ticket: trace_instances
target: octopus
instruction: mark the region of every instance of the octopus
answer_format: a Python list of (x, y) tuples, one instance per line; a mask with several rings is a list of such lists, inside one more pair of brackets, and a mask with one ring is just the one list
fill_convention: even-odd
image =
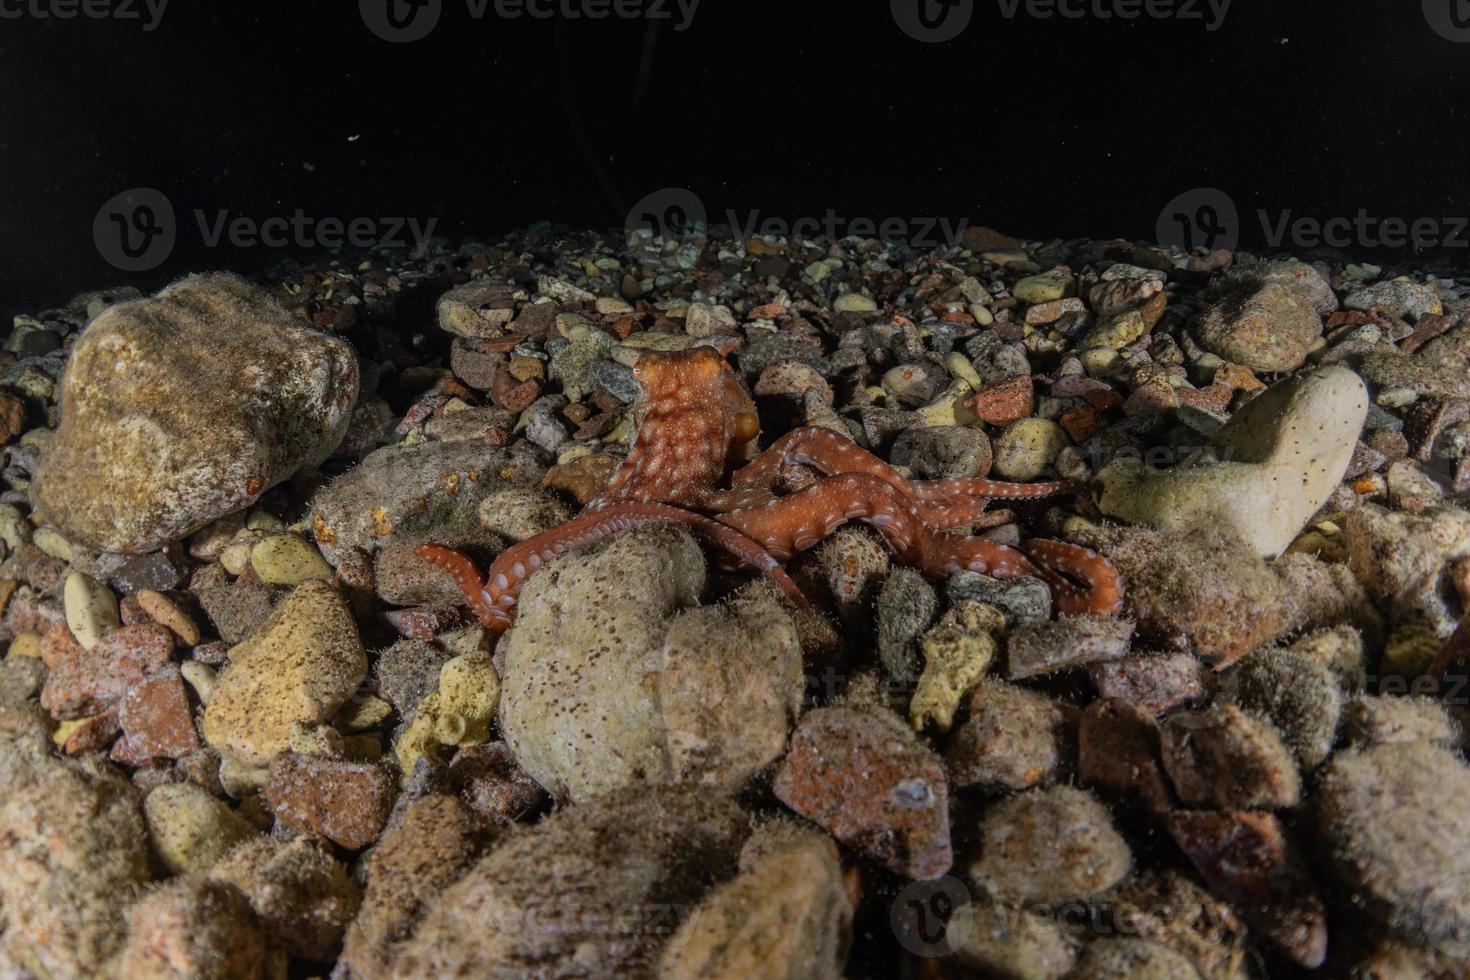
[(641, 393), (633, 408), (635, 436), (630, 452), (598, 496), (575, 518), (505, 549), (483, 575), (465, 554), (435, 544), (421, 545), (417, 553), (450, 574), (485, 627), (498, 634), (513, 624), (518, 595), (529, 577), (554, 558), (597, 542), (637, 524), (660, 521), (685, 525), (736, 564), (765, 574), (798, 605), (809, 603), (782, 566), (797, 553), (815, 546), (848, 521), (863, 521), (878, 530), (901, 562), (937, 579), (966, 569), (998, 578), (1034, 575), (1047, 583), (1062, 614), (1112, 616), (1122, 610), (1123, 586), (1112, 561), (1088, 549), (1062, 541), (1031, 539), (1016, 549), (969, 531), (1010, 521), (1012, 514), (986, 511), (990, 501), (1034, 499), (1079, 491), (1077, 483), (1011, 484), (976, 478), (914, 480), (834, 431), (813, 427), (795, 428), (750, 460), (761, 429), (753, 399), (723, 356), (708, 346), (681, 352), (643, 354), (633, 368)]

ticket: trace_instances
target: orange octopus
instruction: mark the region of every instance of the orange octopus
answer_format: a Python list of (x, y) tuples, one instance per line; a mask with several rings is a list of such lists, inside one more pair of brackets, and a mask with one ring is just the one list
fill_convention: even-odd
[(1011, 514), (984, 511), (989, 500), (1038, 498), (1078, 490), (1072, 483), (1005, 484), (982, 479), (908, 480), (885, 462), (834, 432), (818, 428), (794, 429), (749, 463), (747, 449), (761, 433), (753, 400), (724, 358), (709, 347), (684, 352), (643, 354), (633, 370), (642, 390), (634, 409), (635, 443), (600, 495), (575, 518), (501, 552), (483, 579), (466, 555), (437, 545), (422, 545), (417, 553), (450, 573), (485, 627), (499, 634), (512, 625), (518, 593), (530, 575), (551, 559), (640, 523), (663, 520), (686, 525), (741, 564), (766, 574), (798, 604), (807, 601), (780, 564), (797, 552), (813, 547), (846, 521), (863, 520), (878, 529), (903, 562), (937, 578), (967, 569), (1000, 578), (1031, 575), (1047, 581), (1063, 614), (1114, 616), (1122, 609), (1123, 586), (1112, 562), (1088, 549), (1058, 541), (1030, 540), (1019, 550), (956, 530), (1006, 522)]

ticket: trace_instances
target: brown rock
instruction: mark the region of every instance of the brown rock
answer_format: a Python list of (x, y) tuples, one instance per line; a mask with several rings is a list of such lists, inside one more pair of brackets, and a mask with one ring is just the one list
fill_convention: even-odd
[(1166, 721), (1160, 730), (1163, 764), (1184, 803), (1212, 805), (1224, 809), (1278, 809), (1295, 807), (1300, 800), (1300, 781), (1293, 756), (1270, 723), (1249, 715), (1232, 705), (1220, 704), (1203, 711), (1179, 713)]
[(942, 763), (895, 714), (879, 709), (828, 707), (806, 713), (792, 737), (791, 748), (777, 773), (773, 788), (776, 796), (798, 813), (826, 829), (840, 841), (900, 874), (919, 879), (938, 878), (950, 868), (953, 859), (948, 816), (948, 786)]
[(981, 824), (981, 854), (969, 865), (968, 874), (983, 894), (997, 902), (1018, 905), (1053, 905), (1090, 899), (1113, 887), (1127, 875), (1131, 865), (1131, 850), (1115, 828), (1106, 808), (1087, 792), (1067, 785), (1032, 790), (1003, 800), (988, 811)]
[(594, 453), (550, 468), (541, 484), (543, 489), (567, 492), (580, 504), (585, 505), (599, 494), (621, 462), (618, 458), (605, 453)]
[(393, 777), (380, 765), (285, 753), (274, 762), (264, 792), (271, 809), (282, 822), (304, 832), (324, 837), (349, 850), (361, 850), (378, 839), (396, 797), (397, 788)]
[(1151, 714), (1135, 703), (1123, 700), (1099, 700), (1088, 706), (1080, 721), (1078, 739), (1078, 774), (1082, 783), (1117, 791), (1129, 797), (1137, 796), (1151, 812), (1165, 812), (1172, 806), (1172, 797), (1159, 762), (1159, 736), (1157, 726)]
[(1135, 624), (1126, 620), (1085, 617), (1063, 617), (1055, 621), (1029, 624), (1013, 631), (1008, 638), (1007, 677), (1013, 681), (1051, 673), (1068, 668), (1118, 660), (1127, 655)]
[(184, 683), (177, 667), (170, 664), (163, 667), (127, 693), (122, 700), (118, 714), (124, 737), (117, 750), (130, 760), (181, 759), (201, 746)]
[(1030, 416), (1035, 409), (1034, 387), (1030, 375), (1018, 375), (988, 385), (967, 401), (966, 405), (983, 421), (991, 425), (1003, 428), (1019, 420)]
[(1089, 667), (1089, 676), (1102, 697), (1134, 701), (1154, 715), (1160, 715), (1176, 707), (1202, 698), (1206, 692), (1206, 670), (1197, 658), (1187, 653), (1141, 653), (1130, 655), (1119, 660), (1094, 664)]
[(298, 956), (317, 961), (330, 961), (340, 943), (346, 926), (354, 919), (362, 899), (359, 888), (348, 875), (346, 866), (332, 857), (325, 845), (306, 837), (291, 838), (264, 836), (243, 842), (212, 867), (207, 876), (210, 880), (231, 884), (243, 891), (272, 940)]
[(1069, 766), (1075, 750), (1077, 710), (1027, 690), (999, 681), (986, 681), (970, 698), (970, 716), (951, 738), (945, 757), (954, 785), (1020, 790), (1055, 780)]
[(474, 811), (487, 820), (506, 823), (517, 821), (547, 798), (545, 790), (519, 766), (509, 748), (503, 741), (461, 748), (449, 765), (449, 781)]
[(26, 408), (23, 400), (7, 392), (0, 392), (0, 445), (5, 445), (19, 436), (25, 431)]
[(1289, 371), (1301, 366), (1311, 345), (1322, 333), (1322, 323), (1312, 303), (1282, 283), (1265, 282), (1253, 290), (1243, 284), (1229, 286), (1223, 295), (1200, 319), (1197, 330), (1202, 346), (1227, 360), (1256, 371), (1274, 372)]
[(53, 717), (60, 719), (75, 719), (97, 714), (115, 707), (129, 690), (169, 662), (173, 649), (172, 634), (160, 625), (123, 626), (110, 632), (89, 652), (74, 645), (48, 663), (50, 672), (42, 692), (42, 704)]
[(1325, 908), (1305, 866), (1290, 848), (1278, 820), (1272, 813), (1176, 811), (1166, 818), (1166, 827), (1214, 893), (1235, 905), (1258, 929), (1279, 945), (1293, 960), (1310, 970), (1320, 966), (1326, 957), (1327, 931)]

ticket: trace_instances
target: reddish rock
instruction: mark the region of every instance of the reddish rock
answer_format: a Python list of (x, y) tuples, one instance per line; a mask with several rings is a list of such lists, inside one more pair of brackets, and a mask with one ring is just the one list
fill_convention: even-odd
[(120, 727), (115, 710), (81, 720), (80, 724), (71, 730), (62, 746), (63, 751), (69, 756), (101, 751), (116, 739), (120, 732)]
[(17, 592), (12, 588), (12, 595), (5, 608), (4, 624), (11, 634), (32, 633), (44, 636), (54, 626), (61, 625), (65, 630), (65, 615), (61, 602), (27, 591)]
[(1161, 727), (1161, 748), (1163, 764), (1183, 802), (1232, 809), (1278, 809), (1295, 807), (1300, 800), (1300, 782), (1294, 758), (1272, 725), (1229, 704), (1219, 704), (1200, 712), (1181, 712), (1169, 718)]
[(322, 837), (350, 850), (359, 850), (375, 843), (382, 831), (397, 795), (397, 787), (391, 774), (380, 765), (285, 753), (276, 760), (264, 789), (266, 801), (280, 821), (300, 831)]
[(1236, 391), (1227, 385), (1217, 383), (1201, 389), (1185, 388), (1178, 388), (1174, 390), (1181, 404), (1191, 407), (1221, 414), (1226, 413)]
[(1032, 379), (1027, 375), (1020, 375), (989, 384), (965, 403), (985, 423), (1002, 428), (1031, 415), (1035, 408), (1035, 400)]
[(1174, 708), (1203, 698), (1206, 693), (1206, 669), (1196, 657), (1189, 653), (1134, 653), (1120, 660), (1089, 665), (1089, 676), (1101, 697), (1131, 700), (1154, 715), (1160, 715)]
[(524, 411), (539, 397), (541, 390), (541, 382), (535, 378), (518, 383), (507, 369), (496, 372), (490, 387), (490, 398), (498, 408), (517, 413)]
[(482, 391), (489, 391), (496, 373), (505, 362), (505, 355), (484, 350), (480, 343), (457, 338), (453, 343), (450, 354), (450, 366), (455, 375), (472, 388)]
[(1025, 315), (1025, 323), (1035, 326), (1046, 325), (1054, 323), (1066, 314), (1085, 312), (1085, 307), (1081, 298), (1074, 297), (1036, 304), (1028, 308)]
[(878, 708), (828, 707), (806, 713), (792, 737), (790, 750), (777, 773), (773, 788), (776, 796), (798, 813), (827, 830), (840, 841), (899, 874), (918, 879), (933, 879), (947, 873), (953, 862), (948, 812), (948, 787), (942, 762), (897, 716)]
[(1229, 812), (1175, 811), (1164, 820), (1170, 833), (1199, 872), (1212, 892), (1237, 907), (1254, 927), (1277, 943), (1292, 959), (1307, 969), (1316, 969), (1326, 958), (1327, 926), (1324, 906), (1305, 866), (1289, 846), (1278, 819), (1270, 813), (1238, 811)]
[(461, 628), (466, 624), (465, 615), (457, 608), (424, 606), (406, 609), (390, 610), (383, 615), (399, 636), (412, 639), (432, 640), (439, 634)]
[(519, 766), (509, 748), (503, 741), (462, 748), (450, 763), (448, 773), (451, 784), (475, 812), (490, 820), (500, 822), (515, 822), (536, 808), (546, 797), (545, 790)]
[(1082, 444), (1102, 430), (1104, 424), (1097, 411), (1090, 407), (1080, 407), (1063, 414), (1057, 421), (1075, 444)]
[(962, 234), (960, 240), (961, 246), (973, 252), (1001, 251), (1018, 249), (1021, 243), (1016, 239), (985, 226), (968, 226)]
[(0, 445), (5, 445), (25, 432), (26, 408), (23, 400), (7, 392), (0, 392)]
[(1082, 716), (1078, 733), (1078, 773), (1082, 784), (1115, 791), (1129, 798), (1138, 798), (1150, 812), (1167, 812), (1172, 806), (1172, 796), (1159, 763), (1159, 737), (1156, 723), (1150, 714), (1138, 705), (1124, 700), (1099, 700), (1090, 705)]
[(171, 664), (163, 667), (136, 687), (132, 688), (122, 700), (118, 714), (124, 737), (116, 751), (134, 765), (157, 759), (177, 759), (185, 757), (201, 746), (184, 683), (178, 669)]
[(41, 698), (42, 706), (54, 717), (60, 719), (76, 719), (98, 714), (117, 706), (126, 693), (168, 663), (173, 650), (172, 634), (165, 628), (156, 624), (121, 627), (110, 632), (89, 652), (74, 644), (55, 655)]

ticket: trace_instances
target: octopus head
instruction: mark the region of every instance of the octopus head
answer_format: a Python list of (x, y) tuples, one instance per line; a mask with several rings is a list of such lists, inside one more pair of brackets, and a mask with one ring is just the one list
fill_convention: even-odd
[(643, 393), (639, 406), (645, 413), (654, 406), (671, 414), (717, 415), (722, 430), (728, 435), (731, 461), (745, 458), (747, 448), (760, 435), (760, 426), (754, 402), (735, 371), (717, 351), (709, 347), (696, 347), (682, 352), (649, 352), (640, 356), (633, 369)]

